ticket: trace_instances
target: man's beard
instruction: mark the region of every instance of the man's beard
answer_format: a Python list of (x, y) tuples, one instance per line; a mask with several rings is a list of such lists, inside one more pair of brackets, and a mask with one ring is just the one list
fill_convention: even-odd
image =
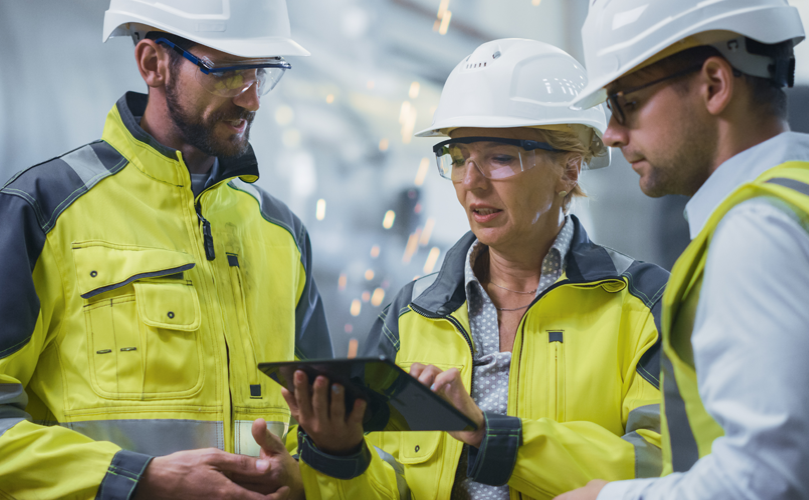
[[(248, 140), (251, 125), (256, 113), (236, 106), (231, 111), (219, 110), (206, 119), (188, 114), (180, 102), (180, 94), (177, 84), (179, 75), (174, 75), (166, 87), (166, 94), (167, 108), (170, 116), (186, 143), (195, 147), (206, 155), (221, 158), (238, 157), (245, 153), (249, 148)], [(235, 133), (229, 139), (219, 140), (215, 138), (214, 131), (218, 122), (225, 120), (237, 120), (242, 119), (247, 121), (244, 135), (239, 139)]]

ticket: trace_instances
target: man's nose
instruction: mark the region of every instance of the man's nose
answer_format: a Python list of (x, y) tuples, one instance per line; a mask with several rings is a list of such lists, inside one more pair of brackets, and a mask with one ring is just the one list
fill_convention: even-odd
[(625, 146), (629, 143), (628, 130), (626, 126), (619, 124), (614, 115), (610, 119), (607, 129), (604, 134), (602, 139), (605, 145), (609, 147), (620, 148)]
[(234, 97), (232, 100), (235, 105), (253, 112), (257, 111), (260, 107), (260, 97), (258, 94), (258, 87), (259, 83), (256, 79), (253, 84), (240, 94)]

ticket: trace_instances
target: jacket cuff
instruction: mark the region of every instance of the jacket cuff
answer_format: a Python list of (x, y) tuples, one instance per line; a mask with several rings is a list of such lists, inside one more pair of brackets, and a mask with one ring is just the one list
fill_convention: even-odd
[(469, 447), (467, 476), (476, 482), (494, 486), (506, 485), (511, 476), (516, 462), (519, 447), (522, 443), (522, 420), (516, 417), (484, 412), (485, 424), (485, 434), (479, 448)]
[(120, 450), (114, 456), (106, 474), (103, 479), (96, 496), (96, 500), (129, 500), (132, 496), (140, 479), (149, 463), (154, 457), (126, 450)]
[(298, 436), (299, 444), (298, 449), (300, 459), (316, 471), (331, 477), (344, 480), (350, 480), (363, 474), (371, 464), (371, 454), (364, 439), (360, 451), (351, 455), (341, 456), (330, 455), (318, 450), (307, 434), (299, 428)]

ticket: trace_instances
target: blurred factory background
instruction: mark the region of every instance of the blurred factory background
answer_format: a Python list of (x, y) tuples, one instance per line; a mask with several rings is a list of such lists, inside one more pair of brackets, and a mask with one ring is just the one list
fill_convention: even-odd
[[(337, 356), (355, 352), (375, 318), (400, 287), (414, 278), (438, 269), (445, 253), (469, 227), (450, 182), (439, 178), (430, 148), (437, 140), (413, 138), (413, 133), (429, 126), (445, 79), (458, 62), (486, 40), (510, 37), (534, 38), (560, 46), (582, 62), (580, 30), (587, 12), (588, 0), (288, 0), (293, 37), (313, 54), (307, 58), (288, 58), (293, 67), (273, 92), (264, 97), (250, 136), (262, 170), (258, 184), (291, 206), (308, 227), (314, 250), (315, 276), (326, 306)], [(146, 91), (136, 68), (131, 41), (120, 37), (101, 44), (101, 28), (108, 0), (0, 0), (0, 179), (3, 184), (13, 173), (99, 138), (107, 111), (127, 90)], [(582, 182), (590, 197), (574, 207), (595, 241), (642, 259), (670, 267), (689, 240), (682, 212), (686, 200), (675, 197), (654, 200), (644, 197), (637, 186), (637, 176), (617, 151), (611, 168), (585, 173)], [(793, 129), (809, 132), (809, 87), (798, 87), (790, 93)], [(809, 84), (809, 42), (798, 47), (798, 83)], [(805, 20), (809, 19), (809, 0), (794, 0)]]

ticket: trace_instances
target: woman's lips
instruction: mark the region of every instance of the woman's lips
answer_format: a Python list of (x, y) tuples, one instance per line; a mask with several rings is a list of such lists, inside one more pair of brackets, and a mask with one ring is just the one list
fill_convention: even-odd
[(471, 209), (471, 213), (474, 220), (479, 223), (486, 223), (491, 221), (503, 213), (502, 210), (490, 207), (478, 207)]

